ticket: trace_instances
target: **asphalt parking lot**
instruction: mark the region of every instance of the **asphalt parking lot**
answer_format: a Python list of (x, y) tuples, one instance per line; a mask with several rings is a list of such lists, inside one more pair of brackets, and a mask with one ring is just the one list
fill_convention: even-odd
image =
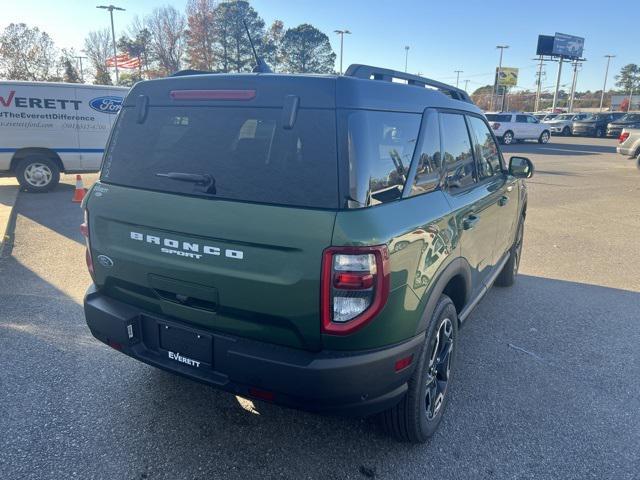
[(614, 139), (554, 138), (549, 145), (518, 144), (505, 148), (505, 155), (521, 154), (533, 159), (538, 172), (529, 182), (530, 196), (521, 273), (514, 288), (495, 289), (481, 302), (462, 332), (457, 370), (448, 411), (438, 432), (429, 443), (419, 446), (400, 444), (382, 435), (375, 422), (308, 414), (258, 402), (253, 403), (136, 362), (95, 341), (85, 326), (81, 300), (90, 280), (84, 261), (84, 246), (78, 228), (83, 218), (77, 204), (71, 203), (74, 178), (70, 177), (50, 195), (19, 194), (16, 206), (17, 215), (10, 242), (0, 259), (0, 471), (4, 479), (84, 478), (135, 479), (283, 478), (362, 479), (434, 478), (639, 479), (640, 473), (640, 174), (633, 163), (616, 154)]

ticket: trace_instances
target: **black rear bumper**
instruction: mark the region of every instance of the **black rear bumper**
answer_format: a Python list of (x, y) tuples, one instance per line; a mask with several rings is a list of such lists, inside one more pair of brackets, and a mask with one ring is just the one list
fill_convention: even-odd
[[(130, 356), (153, 366), (176, 373), (238, 395), (256, 398), (307, 411), (329, 411), (361, 416), (373, 414), (389, 408), (399, 401), (407, 390), (407, 382), (417, 361), (424, 338), (424, 333), (403, 343), (382, 349), (354, 352), (326, 351), (310, 352), (218, 333), (193, 327), (179, 321), (141, 310), (101, 294), (92, 286), (85, 296), (84, 307), (87, 324), (96, 338)], [(181, 352), (171, 352), (168, 342), (162, 341), (161, 329), (174, 329), (181, 334), (170, 342), (173, 346), (193, 337), (204, 343), (193, 349), (191, 356)], [(409, 367), (399, 372), (395, 372), (395, 362), (411, 355), (414, 360)]]

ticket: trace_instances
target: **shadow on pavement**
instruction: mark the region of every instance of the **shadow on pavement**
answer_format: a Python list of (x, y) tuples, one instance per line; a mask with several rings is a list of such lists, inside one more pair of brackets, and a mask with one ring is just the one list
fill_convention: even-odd
[[(84, 245), (84, 241), (80, 233), (79, 227), (83, 220), (83, 215), (78, 203), (71, 203), (75, 187), (66, 183), (60, 183), (53, 191), (42, 193), (31, 193), (23, 191), (19, 192), (15, 207), (18, 214), (79, 243)], [(77, 215), (60, 214), (60, 209), (68, 209), (77, 211)]]
[(553, 139), (549, 144), (523, 143), (501, 147), (505, 155), (512, 153), (527, 153), (543, 155), (578, 156), (595, 155), (606, 153), (616, 153), (616, 149), (615, 144), (609, 145), (569, 144), (571, 143), (553, 143)]

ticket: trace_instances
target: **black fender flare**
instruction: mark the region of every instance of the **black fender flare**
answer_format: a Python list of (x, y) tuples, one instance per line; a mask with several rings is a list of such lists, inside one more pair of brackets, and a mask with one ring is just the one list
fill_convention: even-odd
[[(471, 268), (467, 260), (461, 257), (457, 257), (448, 264), (439, 274), (433, 285), (422, 297), (426, 300), (420, 322), (419, 322), (416, 334), (421, 333), (426, 330), (430, 321), (439, 299), (450, 280), (457, 276), (461, 276), (465, 285), (464, 306), (468, 303), (472, 293)], [(457, 313), (460, 314), (462, 308), (456, 304)]]

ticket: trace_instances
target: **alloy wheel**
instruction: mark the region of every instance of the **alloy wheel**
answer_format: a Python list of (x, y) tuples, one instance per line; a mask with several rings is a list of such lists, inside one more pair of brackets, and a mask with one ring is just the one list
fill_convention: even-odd
[(432, 420), (439, 412), (444, 403), (444, 399), (447, 392), (449, 381), (451, 374), (451, 366), (452, 352), (454, 347), (453, 328), (452, 320), (449, 317), (443, 318), (437, 328), (436, 335), (429, 357), (429, 364), (426, 382), (425, 406), (428, 420)]

